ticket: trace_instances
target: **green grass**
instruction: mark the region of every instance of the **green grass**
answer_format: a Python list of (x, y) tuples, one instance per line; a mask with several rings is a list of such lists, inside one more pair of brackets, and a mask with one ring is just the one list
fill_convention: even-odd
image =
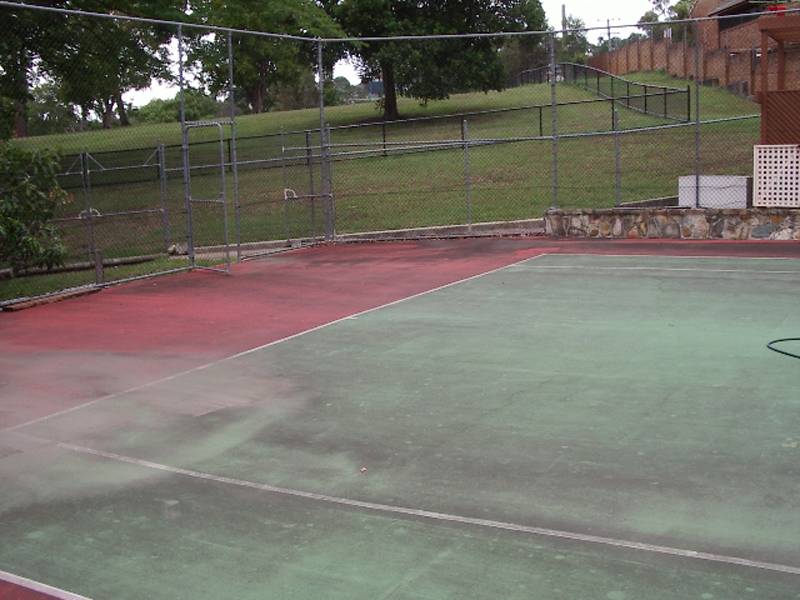
[[(332, 126), (333, 176), (337, 232), (342, 233), (540, 217), (553, 203), (553, 143), (537, 137), (552, 133), (549, 85), (529, 85), (500, 92), (463, 94), (424, 107), (406, 98), (399, 106), (404, 117), (447, 117), (403, 123), (372, 123), (380, 116), (371, 103), (327, 108), (324, 120)], [(170, 243), (186, 243), (186, 208), (179, 147), (168, 149), (167, 164), (171, 170), (163, 198), (153, 155), (156, 143), (181, 144), (179, 123), (76, 133), (15, 141), (24, 147), (58, 147), (66, 153), (88, 149), (93, 156), (88, 203), (78, 175), (63, 179), (73, 197), (58, 215), (72, 219), (60, 222), (72, 261), (87, 261), (91, 239), (105, 258), (162, 254)], [(236, 123), (239, 161), (273, 159), (271, 167), (242, 165), (239, 170), (239, 228), (242, 243), (322, 235), (324, 218), (321, 199), (284, 200), (284, 187), (302, 197), (322, 190), (320, 164), (314, 158), (310, 169), (306, 161), (306, 132), (320, 126), (317, 109), (239, 117)], [(558, 84), (557, 130), (558, 140), (558, 206), (565, 208), (598, 208), (616, 203), (615, 138), (611, 132), (613, 110), (610, 102), (588, 102), (598, 97), (580, 88)], [(677, 195), (679, 176), (694, 173), (695, 123), (683, 127), (640, 132), (635, 130), (669, 123), (618, 105), (622, 202)], [(748, 174), (752, 172), (752, 147), (759, 139), (759, 119), (751, 119), (701, 125), (701, 172), (707, 174)], [(703, 121), (758, 114), (758, 106), (718, 88), (701, 87), (699, 104)], [(0, 280), (0, 300), (93, 282), (93, 272), (24, 278), (35, 282), (36, 293), (22, 287), (23, 280)], [(224, 241), (223, 208), (217, 204), (194, 204), (193, 213), (195, 246), (215, 245)], [(461, 141), (463, 123), (459, 114), (536, 106), (540, 108), (466, 115), (468, 138), (473, 141), (518, 138), (516, 142), (478, 146), (412, 153), (398, 151), (396, 146), (434, 140)], [(219, 162), (219, 143), (198, 143), (217, 136), (212, 129), (191, 130), (190, 160), (193, 166)], [(221, 193), (222, 179), (218, 168), (193, 171), (191, 185), (192, 198), (215, 199)], [(627, 76), (643, 83), (682, 87), (688, 84), (659, 73), (644, 73)], [(227, 172), (228, 239), (236, 243), (232, 174)], [(102, 170), (132, 159), (150, 166), (123, 172)], [(166, 258), (131, 269), (136, 272), (164, 269), (175, 263)], [(90, 223), (75, 218), (88, 204), (101, 215)], [(366, 157), (348, 161), (342, 152), (372, 152)], [(309, 135), (313, 153), (318, 153), (318, 133)], [(289, 161), (281, 169), (282, 141)], [(577, 136), (587, 132), (607, 132), (598, 136)], [(160, 209), (166, 208), (167, 228)], [(467, 157), (469, 170), (469, 194), (467, 190)], [(127, 150), (123, 153), (102, 154), (114, 150)], [(693, 91), (692, 107), (698, 107)]]
[[(55, 291), (95, 285), (96, 281), (94, 268), (73, 271), (46, 273), (9, 279), (0, 280), (0, 302), (18, 298), (27, 298), (41, 296)], [(172, 258), (167, 256), (132, 265), (109, 266), (104, 269), (105, 284), (177, 269), (188, 268), (189, 263), (186, 257)]]

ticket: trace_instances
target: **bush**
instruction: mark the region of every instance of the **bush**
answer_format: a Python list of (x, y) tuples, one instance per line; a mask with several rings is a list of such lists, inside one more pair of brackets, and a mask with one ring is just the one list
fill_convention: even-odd
[(59, 241), (59, 232), (49, 221), (54, 217), (57, 206), (67, 200), (67, 194), (58, 185), (56, 179), (59, 158), (50, 151), (27, 151), (14, 147), (10, 142), (0, 142), (0, 268), (10, 268), (13, 276), (25, 269), (33, 267), (50, 269), (64, 263), (67, 250)]

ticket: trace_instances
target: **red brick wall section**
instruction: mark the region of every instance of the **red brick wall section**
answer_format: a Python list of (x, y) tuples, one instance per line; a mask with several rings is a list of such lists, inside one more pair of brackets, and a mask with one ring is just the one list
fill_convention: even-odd
[[(728, 45), (718, 46), (713, 36), (707, 37), (708, 44), (701, 46), (701, 65), (700, 80), (705, 81), (716, 80), (721, 86), (733, 86), (751, 96), (761, 88), (761, 65), (754, 52), (760, 51), (760, 38), (756, 21), (723, 32), (722, 41)], [(656, 42), (649, 40), (629, 44), (613, 52), (589, 59), (590, 66), (621, 76), (636, 71), (663, 71), (675, 77), (685, 79), (695, 79), (695, 48), (682, 41), (676, 42), (667, 39)], [(800, 90), (800, 46), (787, 45), (786, 50), (786, 90)], [(774, 52), (769, 53), (769, 89), (774, 89), (776, 84), (777, 58)], [(716, 21), (711, 23), (716, 30)]]

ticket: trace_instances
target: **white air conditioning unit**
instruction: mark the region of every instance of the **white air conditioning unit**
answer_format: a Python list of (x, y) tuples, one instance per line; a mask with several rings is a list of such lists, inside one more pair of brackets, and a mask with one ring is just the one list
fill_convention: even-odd
[(699, 180), (700, 190), (698, 195), (696, 189), (698, 178), (693, 175), (679, 177), (679, 207), (686, 208), (742, 209), (752, 206), (752, 178), (748, 176), (716, 175), (700, 175)]
[(754, 184), (753, 205), (757, 207), (777, 207), (796, 208), (800, 207), (800, 145), (755, 145), (754, 150)]

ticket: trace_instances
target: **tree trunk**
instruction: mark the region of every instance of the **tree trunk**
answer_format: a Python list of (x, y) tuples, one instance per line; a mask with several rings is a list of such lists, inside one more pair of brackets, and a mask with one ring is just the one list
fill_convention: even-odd
[(397, 104), (396, 88), (393, 67), (392, 63), (381, 63), (384, 92), (383, 104), (384, 112), (383, 119), (386, 121), (392, 121), (400, 119)]
[(116, 103), (118, 116), (120, 120), (120, 125), (124, 127), (130, 125), (130, 123), (122, 96), (121, 92), (117, 92), (116, 99)]
[(264, 109), (264, 101), (266, 93), (266, 86), (259, 82), (247, 89), (247, 93), (250, 106), (253, 113), (260, 114)]
[(15, 103), (16, 108), (14, 138), (23, 138), (27, 137), (27, 119), (25, 102), (17, 101)]

